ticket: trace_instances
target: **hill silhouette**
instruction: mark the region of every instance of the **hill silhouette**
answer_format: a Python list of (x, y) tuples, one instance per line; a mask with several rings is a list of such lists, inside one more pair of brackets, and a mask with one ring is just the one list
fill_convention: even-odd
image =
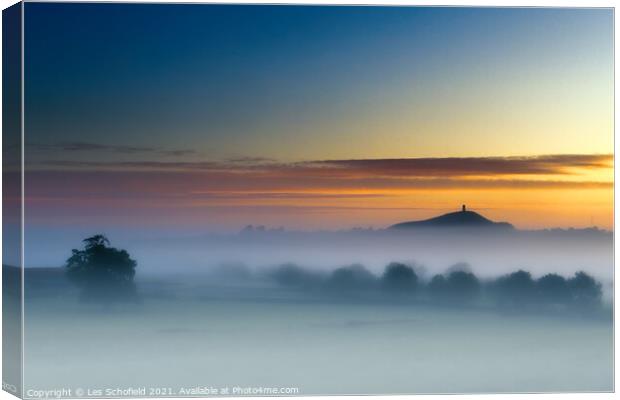
[(401, 229), (424, 228), (483, 228), (506, 229), (515, 229), (512, 225), (506, 222), (495, 222), (487, 218), (476, 212), (468, 211), (464, 204), (461, 211), (453, 212), (445, 214), (432, 218), (424, 220), (403, 222), (390, 226), (389, 229)]

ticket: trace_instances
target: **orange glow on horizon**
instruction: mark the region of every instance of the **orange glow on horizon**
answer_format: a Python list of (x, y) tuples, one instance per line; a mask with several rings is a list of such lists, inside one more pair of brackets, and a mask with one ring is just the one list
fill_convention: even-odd
[[(168, 170), (143, 170), (141, 164), (137, 169), (88, 171), (74, 170), (28, 172), (34, 183), (26, 193), (28, 202), (43, 210), (54, 210), (54, 215), (73, 217), (76, 212), (124, 224), (131, 218), (140, 219), (135, 223), (212, 226), (233, 231), (249, 224), (305, 230), (363, 227), (383, 228), (398, 222), (428, 218), (459, 209), (461, 203), (495, 221), (506, 221), (521, 229), (580, 228), (595, 226), (609, 230), (613, 230), (613, 161), (610, 156), (585, 156), (573, 155), (523, 159), (466, 159), (358, 160), (289, 164), (232, 165), (206, 164), (207, 169), (201, 170), (203, 164), (185, 166), (186, 170), (178, 171), (176, 163)], [(566, 158), (572, 163), (566, 168), (563, 163)], [(488, 163), (497, 170), (485, 170)]]

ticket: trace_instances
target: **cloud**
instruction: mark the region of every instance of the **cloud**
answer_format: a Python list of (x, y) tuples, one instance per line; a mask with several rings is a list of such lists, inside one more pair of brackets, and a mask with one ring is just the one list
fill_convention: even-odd
[(54, 167), (61, 167), (75, 169), (100, 170), (104, 171), (109, 170), (149, 170), (158, 171), (199, 170), (215, 170), (225, 168), (221, 163), (205, 161), (195, 162), (178, 162), (156, 161), (120, 161), (110, 162), (88, 161), (76, 161), (54, 160), (50, 160), (42, 163), (44, 165)]
[(476, 178), (505, 178), (509, 176), (522, 176), (551, 175), (564, 176), (577, 175), (587, 170), (609, 169), (613, 167), (613, 155), (547, 155), (524, 157), (463, 157), (433, 158), (375, 159), (323, 160), (283, 163), (264, 158), (240, 158), (221, 161), (122, 161), (114, 162), (49, 160), (40, 165), (41, 169), (52, 167), (76, 169), (104, 170), (200, 171), (214, 173), (251, 175), (258, 179), (295, 179), (348, 180), (433, 179)]
[(37, 168), (30, 168), (27, 173), (30, 199), (74, 198), (79, 199), (142, 199), (146, 201), (167, 199), (201, 205), (225, 202), (238, 203), (266, 203), (335, 202), (341, 200), (362, 201), (389, 197), (394, 198), (418, 190), (571, 189), (612, 189), (613, 180), (601, 181), (577, 174), (586, 170), (610, 169), (613, 161), (612, 155), (545, 155), (533, 157), (435, 158), (344, 160), (309, 161), (290, 163), (278, 163), (263, 159), (248, 159), (217, 161), (133, 161), (111, 162), (87, 161), (49, 161)]
[(259, 164), (257, 163), (273, 163), (277, 161), (271, 158), (259, 157), (239, 157), (237, 158), (230, 158), (226, 160), (227, 162), (234, 163)]
[(109, 152), (123, 154), (155, 154), (163, 156), (183, 156), (197, 154), (194, 150), (183, 149), (181, 150), (171, 150), (154, 147), (133, 146), (119, 145), (111, 145), (88, 142), (63, 142), (52, 144), (47, 144), (33, 143), (27, 144), (27, 147), (39, 151), (51, 151), (74, 152)]
[(360, 200), (390, 196), (418, 190), (491, 189), (608, 189), (613, 187), (613, 180), (594, 180), (586, 175), (578, 176), (579, 171), (612, 168), (612, 155), (547, 155), (535, 157), (433, 158), (310, 161), (291, 163), (278, 163), (260, 159), (245, 159), (241, 162), (233, 161), (134, 161), (112, 162), (86, 161), (49, 161), (38, 168), (31, 168), (28, 173), (32, 196), (75, 196), (79, 197), (172, 198), (202, 203), (222, 201), (276, 201), (280, 202), (311, 201), (335, 201), (339, 199)]
[(387, 194), (377, 193), (328, 193), (306, 192), (205, 192), (196, 191), (187, 195), (189, 196), (206, 199), (235, 200), (239, 199), (244, 200), (248, 199), (257, 200), (261, 200), (284, 199), (288, 200), (303, 199), (361, 199), (387, 197)]
[(194, 150), (190, 150), (184, 149), (186, 150), (155, 150), (160, 154), (172, 156), (178, 156), (178, 157), (190, 155), (195, 155), (198, 153)]
[(540, 155), (542, 156), (518, 157), (468, 157), (426, 158), (376, 159), (359, 159), (312, 161), (307, 164), (321, 168), (326, 168), (331, 172), (339, 169), (345, 172), (357, 172), (377, 176), (476, 176), (499, 175), (545, 175), (568, 174), (572, 173), (574, 169), (589, 168), (610, 168), (613, 159), (613, 155)]

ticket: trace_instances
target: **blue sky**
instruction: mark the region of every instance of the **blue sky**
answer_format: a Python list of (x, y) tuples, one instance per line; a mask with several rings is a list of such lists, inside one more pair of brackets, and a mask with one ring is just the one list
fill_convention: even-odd
[[(87, 142), (141, 146), (154, 145), (172, 149), (189, 146), (206, 158), (257, 156), (296, 160), (326, 157), (367, 157), (378, 150), (375, 139), (379, 133), (388, 141), (416, 138), (405, 152), (399, 145), (387, 146), (375, 156), (436, 156), (447, 151), (461, 155), (506, 154), (511, 147), (521, 154), (549, 153), (553, 143), (557, 152), (583, 149), (583, 140), (566, 140), (566, 132), (548, 130), (542, 141), (539, 129), (519, 130), (527, 138), (538, 138), (540, 150), (531, 142), (511, 143), (512, 126), (504, 133), (498, 130), (516, 113), (532, 113), (556, 101), (560, 110), (544, 110), (548, 116), (534, 115), (544, 128), (557, 122), (558, 116), (583, 108), (585, 114), (572, 124), (590, 124), (605, 111), (609, 117), (612, 73), (612, 11), (607, 9), (351, 7), (84, 4), (27, 3), (26, 8), (26, 119), (32, 143)], [(589, 150), (601, 152), (611, 143), (608, 133), (590, 132)], [(491, 148), (480, 142), (474, 150), (461, 137), (464, 130), (479, 142), (491, 138)], [(358, 143), (347, 148), (333, 140), (334, 136)], [(436, 145), (437, 141), (461, 143), (461, 149)], [(485, 132), (479, 125), (483, 117), (496, 129)], [(439, 136), (434, 144), (427, 141), (425, 134)], [(507, 145), (503, 146), (491, 137), (501, 137)]]

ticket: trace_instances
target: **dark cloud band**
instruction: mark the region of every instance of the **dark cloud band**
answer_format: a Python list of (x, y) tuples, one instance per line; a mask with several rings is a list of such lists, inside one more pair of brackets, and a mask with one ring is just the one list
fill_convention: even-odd
[(443, 178), (477, 176), (534, 175), (569, 175), (578, 173), (585, 169), (605, 169), (613, 167), (613, 155), (608, 154), (598, 155), (546, 155), (526, 157), (470, 157), (378, 159), (325, 160), (284, 163), (262, 158), (247, 158), (222, 161), (175, 162), (161, 161), (132, 161), (110, 162), (72, 161), (51, 160), (41, 164), (40, 169), (53, 168), (84, 169), (91, 170), (143, 170), (166, 171), (192, 171), (242, 173), (250, 173), (259, 176), (268, 175), (278, 177), (330, 178), (351, 179), (393, 177), (405, 178), (438, 177)]
[(169, 150), (160, 148), (136, 146), (114, 145), (110, 145), (87, 142), (63, 142), (51, 144), (30, 143), (25, 146), (35, 151), (52, 152), (106, 152), (122, 154), (156, 154), (164, 156), (184, 156), (196, 154), (195, 150), (180, 149), (182, 150)]

